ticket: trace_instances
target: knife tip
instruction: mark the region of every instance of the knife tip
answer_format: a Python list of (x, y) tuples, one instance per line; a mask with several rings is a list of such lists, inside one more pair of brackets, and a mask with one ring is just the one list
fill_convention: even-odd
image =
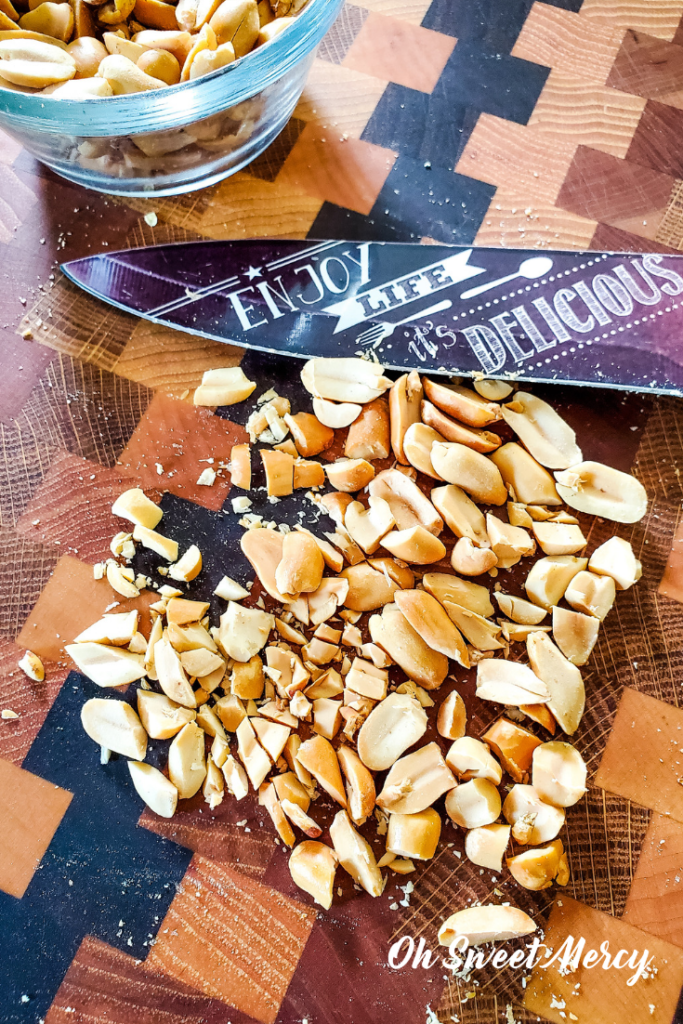
[(89, 261), (88, 257), (70, 261), (60, 264), (59, 268), (64, 275), (76, 283), (81, 283), (83, 278), (83, 274), (79, 272), (78, 268), (84, 269), (84, 267)]

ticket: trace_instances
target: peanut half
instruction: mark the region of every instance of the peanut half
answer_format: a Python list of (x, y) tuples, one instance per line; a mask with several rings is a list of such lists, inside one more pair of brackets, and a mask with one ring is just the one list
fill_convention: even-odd
[(368, 492), (371, 497), (384, 500), (388, 505), (398, 530), (402, 531), (420, 525), (429, 532), (437, 536), (443, 531), (444, 523), (433, 504), (429, 501), (417, 485), (407, 476), (395, 468), (380, 473), (368, 484)]
[(565, 469), (582, 461), (582, 453), (576, 442), (575, 432), (548, 403), (530, 394), (518, 390), (513, 400), (502, 407), (501, 411), (504, 419), (520, 438), (533, 457), (543, 466), (555, 469)]
[(427, 715), (419, 703), (410, 696), (394, 693), (382, 700), (372, 711), (362, 726), (358, 735), (358, 752), (361, 760), (370, 770), (381, 771), (390, 768), (406, 750), (417, 742), (425, 733), (427, 726)]
[(330, 827), (330, 834), (336, 854), (342, 866), (358, 884), (362, 886), (372, 897), (381, 896), (384, 886), (384, 880), (376, 862), (374, 853), (369, 843), (354, 828), (345, 810), (341, 810), (336, 815)]
[(495, 823), (469, 829), (465, 837), (465, 854), (471, 862), (492, 871), (501, 872), (505, 853), (509, 843), (510, 835), (510, 826)]
[[(228, 405), (242, 402), (252, 394), (256, 387), (256, 383), (248, 380), (241, 367), (229, 367), (206, 371), (203, 375), (201, 385), (195, 390), (193, 400), (195, 405), (200, 405), (212, 407)], [(153, 45), (153, 39), (138, 38), (141, 44)], [(162, 83), (156, 79), (158, 88)], [(138, 35), (144, 37), (144, 32)]]
[(407, 814), (417, 813), (431, 806), (440, 796), (454, 788), (457, 784), (441, 753), (438, 743), (432, 742), (405, 756), (396, 761), (387, 774), (384, 786), (377, 798), (377, 804), (386, 811)]
[(501, 812), (501, 798), (498, 790), (492, 782), (483, 778), (475, 778), (458, 786), (448, 793), (445, 803), (446, 812), (454, 823), (466, 829), (478, 828), (495, 822)]
[(495, 422), (501, 418), (501, 411), (500, 406), (483, 398), (475, 392), (458, 385), (448, 385), (437, 383), (425, 378), (422, 383), (428, 399), (441, 410), (454, 418), (470, 426), (480, 428)]
[(323, 843), (308, 840), (299, 844), (292, 852), (289, 859), (289, 869), (295, 883), (304, 891), (310, 894), (318, 904), (328, 911), (331, 907), (334, 893), (334, 881), (339, 858), (336, 852)]
[(483, 945), (489, 942), (503, 941), (528, 935), (534, 932), (537, 926), (526, 913), (513, 906), (481, 905), (467, 908), (452, 915), (443, 923), (438, 933), (439, 943), (444, 946), (450, 947), (454, 940), (463, 936), (471, 946)]
[(81, 713), (81, 720), (86, 733), (100, 746), (137, 760), (143, 760), (146, 754), (147, 744), (147, 735), (134, 709), (124, 701), (104, 698), (92, 698), (84, 704)]
[(565, 823), (565, 813), (563, 808), (555, 806), (543, 800), (533, 786), (519, 784), (512, 787), (503, 804), (503, 814), (506, 820), (512, 827), (512, 836), (521, 845), (539, 845), (555, 839)]
[(639, 521), (644, 516), (647, 509), (647, 494), (642, 484), (633, 476), (597, 462), (588, 461), (574, 464), (570, 468), (555, 474), (559, 494), (568, 505), (580, 511), (621, 523), (631, 523)]
[(392, 386), (389, 395), (390, 418), (391, 424), (391, 443), (394, 455), (398, 462), (404, 465), (409, 465), (409, 461), (404, 451), (404, 438), (409, 427), (420, 422), (421, 417), (420, 413), (423, 390), (419, 375), (415, 370), (410, 373), (402, 375)]
[(317, 358), (308, 361), (301, 372), (301, 379), (305, 387), (313, 397), (322, 398), (335, 401), (365, 404), (379, 398), (393, 383), (383, 376), (381, 367), (366, 360), (352, 358), (332, 359)]
[(128, 762), (128, 766), (133, 784), (138, 794), (147, 805), (152, 810), (161, 817), (172, 818), (176, 810), (179, 793), (175, 785), (158, 770), (151, 765), (140, 761), (133, 760)]

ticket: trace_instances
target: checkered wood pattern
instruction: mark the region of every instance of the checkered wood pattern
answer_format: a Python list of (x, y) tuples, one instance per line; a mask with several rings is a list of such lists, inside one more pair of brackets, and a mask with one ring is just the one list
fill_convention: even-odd
[[(582, 1024), (683, 1020), (677, 1008), (683, 974), (683, 814), (675, 754), (662, 766), (662, 735), (670, 748), (678, 732), (683, 661), (683, 411), (679, 401), (557, 391), (586, 451), (635, 471), (653, 498), (644, 522), (618, 532), (632, 541), (645, 569), (639, 586), (620, 596), (586, 670), (589, 708), (576, 741), (589, 765), (588, 797), (568, 814), (566, 838), (573, 878), (564, 893), (531, 894), (468, 865), (455, 829), (436, 858), (417, 873), (409, 905), (393, 911), (345, 886), (343, 899), (324, 915), (293, 885), (267, 818), (256, 805), (221, 807), (212, 819), (195, 799), (168, 823), (143, 813), (115, 762), (104, 771), (81, 738), (78, 714), (89, 687), (66, 663), (60, 648), (112, 601), (111, 590), (92, 579), (91, 565), (105, 555), (115, 525), (108, 510), (113, 494), (134, 482), (144, 487), (174, 523), (221, 547), (227, 486), (196, 488), (198, 459), (225, 454), (244, 428), (191, 406), (187, 396), (208, 366), (239, 364), (242, 351), (146, 323), (95, 302), (58, 276), (57, 262), (102, 250), (200, 238), (341, 237), (539, 247), (683, 250), (683, 0), (367, 0), (348, 4), (319, 50), (305, 91), (286, 130), (252, 166), (214, 187), (182, 197), (123, 201), (80, 191), (41, 169), (10, 139), (0, 145), (0, 240), (3, 367), (0, 383), (0, 700), (20, 717), (0, 724), (0, 913), (0, 1017), (9, 1024), (45, 1018), (47, 1024), (252, 1024), (422, 1022), (428, 1012), (464, 1024), (576, 1019)], [(439, 920), (467, 900), (491, 897), (494, 888), (533, 915), (555, 941), (572, 932), (655, 951), (660, 973), (634, 994), (611, 972), (586, 972), (570, 980), (536, 971), (525, 989), (517, 972), (482, 972), (472, 984), (431, 972), (391, 973), (384, 961), (391, 938), (407, 932), (434, 944)], [(42, 654), (48, 671), (44, 684), (31, 683), (15, 666), (25, 645)], [(34, 952), (16, 967), (16, 935)], [(272, 373), (261, 357), (249, 356), (251, 372)], [(613, 532), (602, 523), (589, 538), (594, 546)], [(142, 217), (151, 210), (159, 217), (154, 229)], [(18, 333), (30, 324), (33, 342)]]

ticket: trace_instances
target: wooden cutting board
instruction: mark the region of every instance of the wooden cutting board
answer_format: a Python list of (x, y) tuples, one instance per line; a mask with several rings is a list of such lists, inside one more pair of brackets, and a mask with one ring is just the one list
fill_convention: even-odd
[[(269, 821), (258, 807), (222, 806), (213, 816), (196, 800), (168, 823), (143, 815), (119, 760), (103, 768), (80, 732), (79, 711), (91, 684), (69, 671), (60, 648), (112, 601), (111, 591), (91, 575), (118, 526), (108, 510), (115, 495), (135, 481), (162, 502), (176, 537), (201, 545), (207, 564), (203, 589), (233, 565), (235, 540), (222, 513), (229, 485), (196, 488), (198, 459), (226, 454), (243, 432), (241, 411), (229, 418), (193, 408), (186, 397), (207, 367), (239, 363), (243, 353), (135, 320), (94, 302), (61, 279), (55, 264), (104, 249), (205, 237), (346, 237), (533, 246), (667, 251), (682, 248), (683, 0), (519, 2), (495, 0), (371, 0), (348, 5), (319, 52), (305, 93), (285, 133), (249, 169), (210, 189), (176, 198), (123, 201), (83, 192), (41, 169), (9, 138), (0, 146), (0, 301), (3, 363), (0, 386), (0, 704), (20, 717), (0, 722), (0, 1017), (5, 1021), (71, 1024), (378, 1023), (533, 1021), (666, 1024), (674, 1019), (683, 980), (683, 733), (681, 670), (683, 659), (682, 407), (678, 401), (566, 388), (552, 394), (577, 430), (585, 455), (635, 471), (652, 499), (646, 519), (616, 532), (630, 540), (645, 569), (639, 586), (619, 596), (585, 672), (589, 705), (576, 741), (589, 765), (589, 793), (568, 815), (569, 886), (561, 892), (526, 893), (502, 876), (495, 888), (545, 925), (547, 942), (558, 947), (568, 934), (654, 955), (659, 973), (629, 989), (623, 971), (595, 969), (564, 978), (553, 969), (537, 972), (483, 969), (463, 981), (441, 968), (391, 970), (386, 961), (392, 941), (408, 934), (436, 949), (436, 930), (446, 913), (492, 894), (490, 876), (466, 862), (455, 828), (436, 859), (411, 876), (411, 894), (394, 888), (376, 902), (349, 887), (327, 915), (292, 885)], [(293, 367), (249, 354), (244, 367), (261, 382), (286, 379), (297, 394)], [(31, 684), (16, 667), (25, 646), (46, 662), (46, 682)], [(591, 547), (615, 532), (604, 522), (592, 527)]]

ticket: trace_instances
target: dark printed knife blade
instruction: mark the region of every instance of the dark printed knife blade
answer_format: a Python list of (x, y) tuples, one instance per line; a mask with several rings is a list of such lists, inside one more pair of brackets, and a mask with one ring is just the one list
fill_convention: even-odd
[(277, 241), (204, 241), (148, 247), (98, 255), (64, 264), (63, 273), (89, 293), (133, 314), (201, 336), (249, 348), (301, 357), (333, 357), (372, 353), (387, 368), (568, 383), (683, 394), (683, 255), (493, 249), (404, 243)]

